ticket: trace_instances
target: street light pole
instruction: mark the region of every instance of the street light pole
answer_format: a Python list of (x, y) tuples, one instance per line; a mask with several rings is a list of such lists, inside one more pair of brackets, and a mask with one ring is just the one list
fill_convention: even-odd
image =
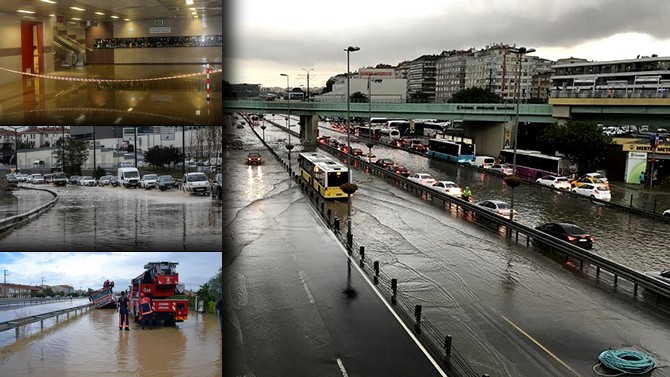
[(281, 72), (280, 76), (285, 76), (287, 83), (287, 115), (286, 119), (288, 134), (288, 144), (285, 146), (288, 151), (289, 171), (291, 170), (291, 151), (293, 147), (291, 143), (290, 116), (290, 94), (289, 75)]
[(313, 71), (313, 69), (309, 69), (303, 68), (303, 70), (307, 72), (307, 100), (309, 101), (310, 96), (309, 85), (310, 71)]
[[(516, 177), (517, 173), (517, 143), (519, 123), (519, 115), (521, 84), (521, 70), (522, 66), (521, 61), (524, 54), (535, 52), (534, 48), (520, 47), (516, 49), (511, 49), (511, 52), (516, 53), (517, 55), (516, 96), (516, 112), (514, 128), (513, 139), (514, 148), (513, 149), (513, 177)], [(514, 187), (512, 187), (512, 194), (510, 208), (511, 206), (510, 215), (510, 221), (513, 221), (514, 209)]]
[[(351, 131), (350, 130), (350, 53), (361, 50), (359, 47), (348, 46), (345, 50), (347, 54), (347, 123), (347, 167), (349, 184), (352, 180), (351, 171), (351, 163), (350, 159), (351, 155), (350, 138)], [(352, 239), (351, 225), (351, 195), (348, 195), (348, 200), (347, 204), (348, 210), (348, 228), (347, 239), (350, 240)]]

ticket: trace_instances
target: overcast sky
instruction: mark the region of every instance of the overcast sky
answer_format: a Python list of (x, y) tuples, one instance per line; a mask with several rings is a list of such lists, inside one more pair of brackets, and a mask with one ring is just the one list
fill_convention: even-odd
[(4, 270), (8, 270), (7, 282), (30, 285), (40, 285), (43, 277), (45, 285), (70, 285), (75, 289), (100, 289), (106, 279), (115, 280), (115, 291), (128, 288), (131, 280), (139, 275), (144, 271), (143, 266), (148, 262), (158, 262), (163, 261), (178, 262), (177, 269), (180, 282), (185, 284), (186, 289), (197, 291), (200, 285), (207, 283), (218, 271), (222, 264), (222, 252), (145, 253), (131, 252), (55, 252), (51, 253), (35, 252), (1, 252), (0, 257), (0, 271), (3, 275), (0, 282), (4, 282)]
[(301, 68), (310, 69), (310, 86), (323, 86), (329, 77), (346, 71), (346, 54), (343, 50), (348, 46), (359, 46), (361, 50), (351, 54), (351, 70), (380, 63), (395, 65), (403, 60), (412, 60), (424, 54), (438, 54), (444, 50), (478, 48), (498, 43), (503, 43), (537, 49), (533, 55), (553, 60), (575, 57), (598, 61), (633, 59), (638, 55), (670, 56), (670, 35), (667, 31), (667, 16), (670, 12), (670, 0), (420, 0), (409, 1), (343, 0), (233, 0), (231, 20), (233, 36), (231, 71), (224, 78), (232, 83), (259, 83), (265, 86), (286, 87), (286, 78), (279, 73), (288, 73), (291, 87), (306, 85), (306, 73)]

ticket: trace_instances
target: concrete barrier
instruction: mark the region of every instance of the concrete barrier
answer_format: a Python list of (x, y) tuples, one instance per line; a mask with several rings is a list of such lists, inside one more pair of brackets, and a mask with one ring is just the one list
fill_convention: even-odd
[(3, 219), (0, 220), (0, 233), (14, 226), (28, 221), (40, 215), (45, 212), (56, 204), (58, 200), (58, 195), (56, 192), (46, 189), (37, 188), (19, 187), (19, 189), (29, 190), (44, 191), (48, 192), (54, 196), (54, 199), (47, 203), (37, 208), (22, 214), (20, 214)]

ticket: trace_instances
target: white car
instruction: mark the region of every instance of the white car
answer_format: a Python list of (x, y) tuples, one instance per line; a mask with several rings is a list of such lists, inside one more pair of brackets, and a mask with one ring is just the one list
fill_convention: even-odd
[(605, 201), (611, 201), (611, 192), (603, 187), (593, 184), (584, 184), (580, 186), (573, 188), (572, 192), (585, 196)]
[(664, 216), (670, 217), (670, 209), (667, 209), (669, 210), (665, 210), (663, 213), (663, 217)]
[(441, 191), (449, 195), (459, 198), (461, 198), (462, 194), (462, 190), (455, 182), (451, 181), (437, 181), (433, 186), (434, 189)]
[(477, 204), (484, 209), (492, 212), (498, 215), (509, 219), (512, 212), (516, 218), (518, 214), (517, 210), (512, 210), (510, 205), (506, 202), (498, 200), (486, 200)]
[(513, 175), (513, 169), (511, 165), (507, 164), (495, 164), (489, 169), (492, 171), (500, 173), (504, 175)]
[(196, 173), (188, 173), (183, 176), (182, 189), (183, 191), (191, 193), (198, 193), (204, 195), (209, 195), (210, 189), (210, 183), (208, 177), (203, 173), (194, 172)]
[(435, 184), (436, 182), (435, 178), (433, 178), (430, 174), (426, 173), (415, 173), (408, 177), (409, 180), (424, 185), (431, 186)]
[(141, 178), (140, 182), (140, 186), (145, 189), (150, 189), (156, 187), (158, 178), (158, 174), (146, 174)]
[(44, 184), (45, 182), (44, 177), (40, 174), (32, 174), (29, 178), (29, 183), (36, 184)]
[(558, 189), (570, 190), (571, 186), (569, 181), (567, 177), (557, 176), (553, 176), (549, 175), (536, 179), (536, 183)]
[(94, 186), (96, 185), (96, 181), (93, 177), (89, 176), (83, 176), (81, 177), (80, 177), (78, 181), (77, 181), (79, 185), (84, 186)]

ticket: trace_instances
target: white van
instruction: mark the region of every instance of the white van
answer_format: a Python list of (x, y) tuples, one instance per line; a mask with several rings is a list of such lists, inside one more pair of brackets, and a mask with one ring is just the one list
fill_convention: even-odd
[(379, 141), (382, 143), (393, 144), (397, 142), (400, 138), (400, 131), (396, 129), (386, 128), (379, 130), (380, 138), (379, 136)]
[(475, 158), (469, 162), (471, 163), (469, 164), (479, 167), (487, 169), (490, 169), (495, 163), (495, 158), (488, 156), (475, 156)]
[(140, 175), (138, 169), (134, 167), (124, 167), (122, 168), (118, 168), (118, 173), (117, 173), (120, 184), (127, 188), (130, 187), (134, 187), (136, 188), (140, 186)]

